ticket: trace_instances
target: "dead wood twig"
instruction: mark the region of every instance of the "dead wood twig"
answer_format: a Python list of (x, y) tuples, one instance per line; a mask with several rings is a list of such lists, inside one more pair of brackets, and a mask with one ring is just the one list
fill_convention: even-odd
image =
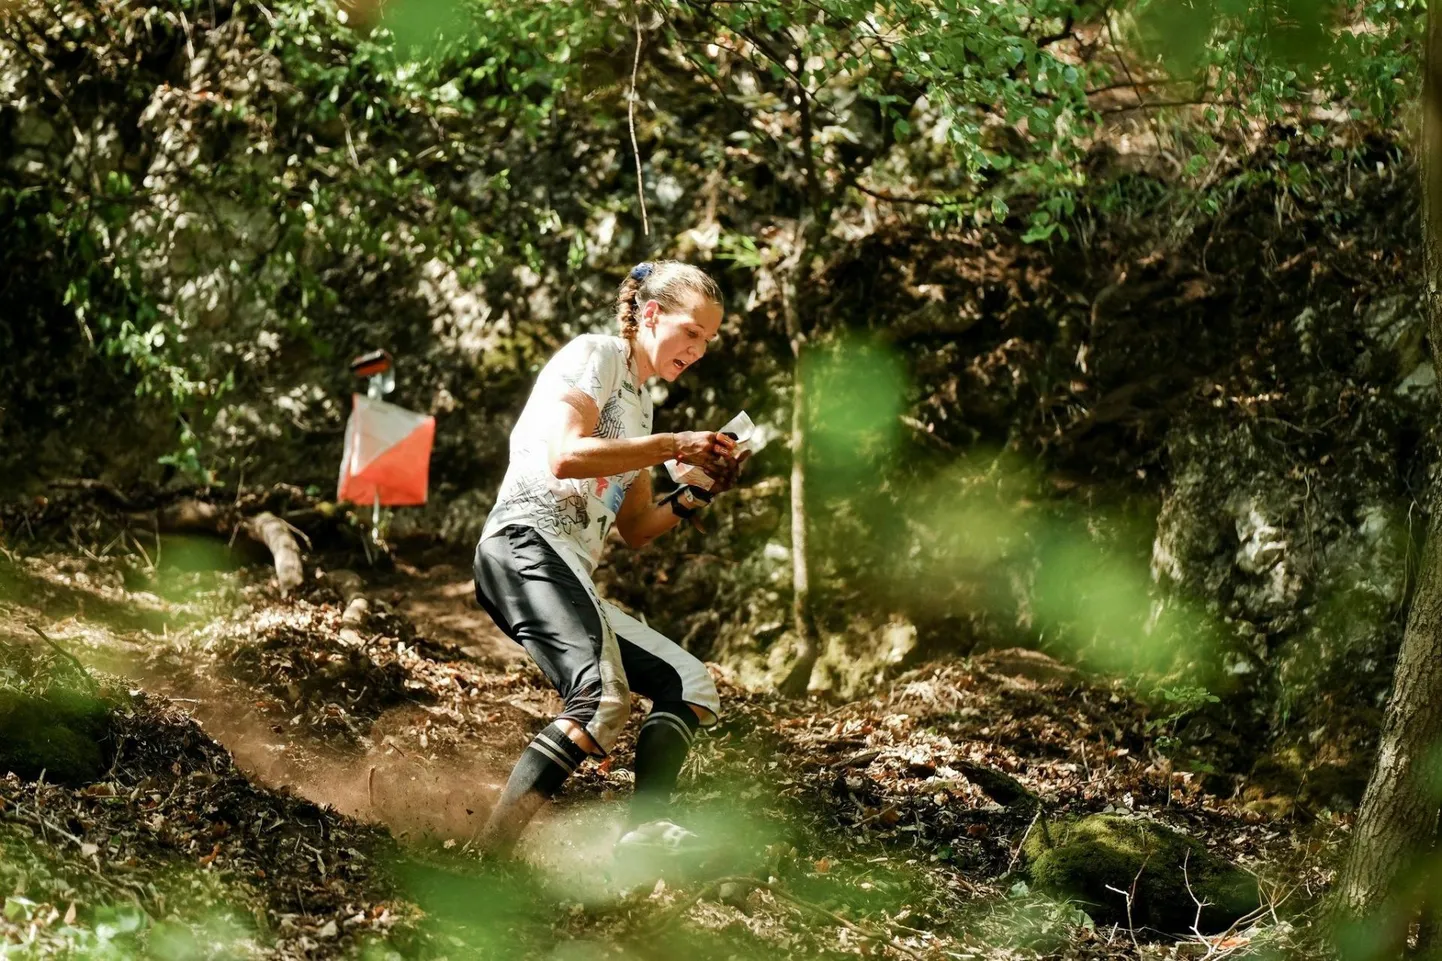
[[(826, 908), (798, 897), (776, 884), (766, 882), (752, 876), (729, 876), (712, 880), (684, 901), (669, 909), (643, 932), (647, 938), (652, 937), (685, 914), (708, 895), (729, 883), (770, 891), (773, 896), (792, 905), (821, 915), (844, 927), (866, 940), (891, 949), (904, 956), (923, 961), (923, 955), (901, 943), (888, 932), (868, 929)], [(901, 925), (906, 930), (919, 934), (926, 933)]]
[(1017, 845), (1008, 864), (1007, 873), (1010, 873), (1017, 861), (1032, 830), (1035, 826), (1042, 812), (1041, 805), (1038, 805), (1035, 813), (1020, 841)]
[(659, 933), (667, 926), (686, 914), (692, 907), (727, 883), (744, 884), (752, 888), (768, 887), (765, 882), (751, 876), (728, 876), (714, 879), (701, 887), (690, 897), (662, 913), (660, 917), (656, 919), (643, 930), (643, 938), (648, 939)]
[(867, 767), (884, 753), (880, 750), (867, 750), (832, 763), (828, 765), (833, 769), (840, 770), (856, 767)]
[(98, 683), (81, 661), (51, 638), (35, 623), (30, 622), (26, 625), (40, 637), (57, 653), (71, 664), (79, 674), (92, 694), (98, 689)]
[(42, 834), (47, 831), (55, 833), (73, 842), (77, 847), (83, 845), (83, 840), (79, 837), (56, 824), (39, 816), (30, 816), (23, 812), (18, 801), (12, 801), (13, 809), (7, 816), (41, 830)]
[(772, 892), (772, 894), (798, 907), (812, 911), (828, 918), (869, 941), (891, 949), (908, 957), (922, 961), (923, 957), (920, 953), (909, 947), (900, 943), (895, 937), (886, 932), (871, 931), (819, 905), (801, 899), (774, 885), (761, 885)]
[(895, 814), (898, 809), (897, 805), (893, 803), (883, 805), (876, 813), (867, 816), (858, 821), (853, 827), (860, 828), (885, 817), (889, 814)]
[(225, 533), (221, 509), (208, 502), (188, 498), (171, 503), (152, 511), (130, 514), (129, 519), (139, 528), (155, 532), (182, 533), (190, 532)]
[(112, 485), (99, 480), (87, 478), (63, 478), (49, 481), (47, 486), (64, 490), (81, 490), (104, 495), (114, 502), (117, 507), (128, 510), (133, 508), (133, 502), (116, 488)]
[(1128, 890), (1123, 890), (1109, 884), (1105, 887), (1123, 896), (1125, 901), (1129, 935), (1139, 956), (1140, 948), (1137, 938), (1133, 916), (1133, 904), (1138, 883), (1147, 865), (1150, 855), (1143, 861)]
[(152, 572), (156, 569), (156, 565), (137, 537), (127, 528), (124, 529), (124, 534), (128, 536), (145, 561), (147, 568)]

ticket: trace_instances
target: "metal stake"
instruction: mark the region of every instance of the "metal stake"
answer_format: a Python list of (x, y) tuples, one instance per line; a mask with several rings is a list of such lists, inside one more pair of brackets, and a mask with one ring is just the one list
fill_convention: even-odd
[[(367, 378), (367, 395), (370, 400), (382, 400), (385, 395), (394, 389), (395, 381), (393, 368), (387, 369)], [(374, 496), (371, 537), (372, 543), (379, 546), (383, 543), (380, 531), (381, 515), (381, 503), (378, 489)]]

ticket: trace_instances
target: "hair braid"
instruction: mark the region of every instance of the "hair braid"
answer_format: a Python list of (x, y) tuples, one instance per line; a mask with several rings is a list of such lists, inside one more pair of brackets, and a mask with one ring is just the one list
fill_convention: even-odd
[(639, 329), (642, 282), (629, 275), (620, 286), (617, 297), (617, 318), (620, 328), (621, 336), (628, 341), (633, 342)]

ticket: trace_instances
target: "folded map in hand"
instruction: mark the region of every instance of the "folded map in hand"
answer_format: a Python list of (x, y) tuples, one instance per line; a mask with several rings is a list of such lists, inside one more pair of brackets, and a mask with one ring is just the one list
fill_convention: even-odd
[[(665, 461), (665, 466), (673, 481), (679, 484), (687, 484), (709, 490), (715, 481), (696, 465), (680, 463), (673, 459)], [(742, 411), (730, 420), (718, 433), (729, 434), (736, 442), (736, 456), (750, 449), (750, 442), (756, 429), (746, 412)]]

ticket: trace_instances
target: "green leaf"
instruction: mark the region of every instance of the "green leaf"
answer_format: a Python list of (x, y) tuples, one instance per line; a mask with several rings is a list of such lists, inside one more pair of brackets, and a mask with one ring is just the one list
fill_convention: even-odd
[(8, 896), (5, 901), (3, 912), (6, 919), (13, 922), (27, 921), (31, 918), (37, 905), (34, 901), (20, 896)]
[(1025, 243), (1035, 243), (1049, 239), (1057, 229), (1057, 225), (1053, 224), (1045, 224), (1033, 222), (1027, 231), (1023, 234), (1022, 241)]

